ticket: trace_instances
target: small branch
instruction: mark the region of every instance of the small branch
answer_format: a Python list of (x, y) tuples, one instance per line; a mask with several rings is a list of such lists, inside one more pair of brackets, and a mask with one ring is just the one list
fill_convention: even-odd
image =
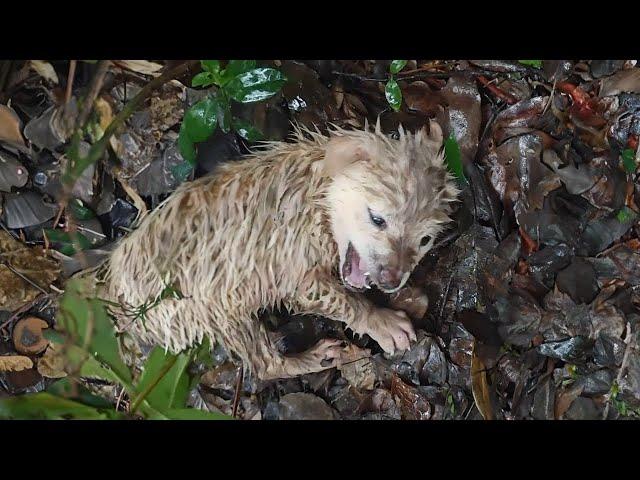
[(477, 78), (479, 82), (493, 94), (493, 95), (502, 100), (510, 105), (514, 104), (518, 102), (517, 98), (501, 89), (494, 84), (490, 81), (483, 75), (478, 75)]
[(31, 301), (21, 307), (13, 312), (11, 316), (4, 322), (0, 326), (0, 331), (6, 327), (18, 318), (22, 314), (26, 312), (32, 308), (41, 301), (49, 297), (49, 294), (44, 294), (42, 293), (37, 296)]
[(68, 72), (67, 83), (66, 87), (64, 104), (66, 108), (71, 98), (73, 84), (74, 82), (76, 66), (77, 60), (70, 60), (69, 70)]
[(0, 260), (0, 264), (4, 265), (12, 272), (31, 285), (42, 293), (46, 295), (49, 293), (32, 280), (14, 268), (9, 262), (4, 260)]
[[(630, 323), (628, 321), (626, 325), (626, 329), (625, 344), (626, 344), (622, 362), (615, 381), (614, 384), (619, 386), (623, 376), (624, 372), (628, 366), (629, 358), (630, 353), (634, 346), (633, 337)], [(603, 420), (606, 420), (608, 417), (610, 407), (611, 399), (611, 393), (608, 393), (605, 408), (603, 414)]]
[(233, 418), (236, 418), (237, 412), (240, 396), (240, 392), (243, 380), (243, 367), (241, 363), (238, 374), (236, 385), (234, 397), (232, 414)]
[(112, 121), (106, 129), (103, 135), (91, 148), (86, 157), (71, 160), (67, 171), (64, 176), (65, 192), (65, 197), (68, 197), (73, 188), (76, 180), (88, 166), (98, 161), (102, 156), (106, 148), (111, 137), (139, 107), (153, 91), (169, 81), (184, 74), (191, 68), (199, 64), (199, 60), (187, 62), (167, 71), (151, 81), (131, 100), (124, 107)]
[(111, 63), (109, 60), (100, 60), (95, 73), (89, 90), (82, 104), (82, 109), (75, 124), (76, 129), (83, 129), (92, 111), (95, 101), (99, 94), (103, 84), (105, 76)]

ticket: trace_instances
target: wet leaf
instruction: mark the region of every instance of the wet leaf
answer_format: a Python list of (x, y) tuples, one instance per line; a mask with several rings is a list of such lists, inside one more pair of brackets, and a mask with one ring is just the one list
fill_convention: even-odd
[(625, 149), (622, 153), (623, 166), (628, 173), (634, 173), (637, 167), (635, 159), (635, 151), (631, 149)]
[(637, 213), (625, 206), (619, 210), (616, 215), (616, 219), (621, 223), (630, 223), (634, 221), (638, 217)]
[[(186, 134), (192, 142), (201, 142), (207, 139), (213, 133), (217, 126), (218, 102), (215, 97), (210, 96), (197, 103), (187, 110), (181, 129), (181, 136)], [(181, 144), (181, 154), (183, 152)], [(184, 127), (184, 133), (182, 130)]]
[(464, 173), (459, 145), (452, 133), (452, 135), (445, 141), (444, 147), (446, 164), (451, 173), (453, 173), (457, 179), (467, 184), (467, 180)]
[(213, 74), (216, 75), (219, 73), (220, 69), (220, 64), (219, 60), (201, 60), (201, 65), (204, 70)]
[(256, 60), (230, 60), (227, 65), (222, 75), (222, 80), (223, 84), (229, 81), (240, 74), (245, 73), (256, 68)]
[(178, 355), (167, 354), (161, 347), (155, 347), (151, 352), (144, 366), (143, 373), (137, 386), (138, 393), (151, 389), (145, 397), (149, 404), (160, 411), (172, 408), (181, 408), (185, 406), (188, 395), (189, 379), (186, 368), (191, 360), (191, 355), (183, 353)]
[(173, 175), (179, 182), (183, 182), (187, 180), (191, 174), (194, 168), (192, 164), (188, 162), (183, 162), (183, 163), (176, 165), (171, 168), (171, 171)]
[(215, 83), (215, 80), (211, 72), (205, 71), (207, 72), (202, 72), (196, 75), (192, 80), (192, 87), (196, 87), (201, 86), (206, 87), (211, 85)]
[(194, 166), (196, 162), (196, 149), (194, 143), (190, 138), (186, 131), (186, 127), (183, 121), (182, 127), (181, 125), (178, 141), (178, 147), (181, 155), (186, 162), (192, 166)]
[(82, 250), (90, 249), (92, 245), (88, 238), (80, 232), (71, 233), (56, 229), (43, 229), (49, 240), (53, 244), (54, 248), (65, 255), (70, 256)]
[(19, 117), (12, 108), (0, 104), (0, 142), (4, 142), (23, 151), (28, 154), (29, 150), (24, 141), (24, 139), (21, 133), (21, 123)]
[(10, 355), (8, 356), (0, 356), (0, 371), (7, 372), (15, 371), (19, 371), (32, 368), (33, 366), (33, 362), (29, 357), (16, 355)]
[(170, 420), (233, 420), (232, 417), (219, 412), (213, 412), (190, 408), (183, 408), (179, 409), (170, 409), (165, 411), (164, 413)]
[(49, 420), (60, 419), (104, 420), (107, 419), (119, 419), (126, 418), (122, 414), (110, 409), (101, 410), (75, 401), (59, 397), (46, 392), (16, 397), (9, 397), (0, 399), (0, 418), (7, 419), (45, 419)]
[(114, 333), (114, 326), (106, 311), (104, 303), (100, 300), (88, 296), (90, 290), (88, 282), (76, 278), (67, 283), (65, 292), (60, 301), (60, 308), (57, 316), (56, 329), (61, 330), (71, 337), (78, 346), (87, 346), (87, 349), (96, 360), (105, 364), (126, 382), (131, 382), (131, 373), (121, 358), (119, 345)]
[(255, 127), (248, 122), (242, 119), (234, 118), (232, 121), (232, 127), (241, 137), (250, 142), (255, 142), (263, 139), (264, 137), (262, 133)]
[(602, 79), (599, 95), (601, 97), (616, 95), (623, 92), (636, 93), (640, 93), (640, 68), (630, 68), (632, 69), (621, 70), (610, 76)]
[(13, 187), (23, 187), (27, 182), (29, 177), (27, 169), (14, 156), (4, 152), (0, 152), (0, 191), (9, 192), (11, 191)]
[(248, 103), (262, 101), (276, 94), (286, 82), (286, 78), (280, 71), (270, 68), (257, 68), (236, 76), (225, 85), (224, 90), (235, 100), (242, 103)]
[(89, 220), (95, 218), (95, 214), (90, 208), (86, 207), (82, 200), (78, 199), (73, 199), (68, 203), (68, 208), (72, 216), (77, 220), (81, 221), (85, 220)]
[(542, 60), (518, 60), (518, 62), (524, 65), (528, 65), (539, 69), (542, 68)]
[(495, 420), (495, 415), (491, 399), (491, 393), (487, 375), (487, 369), (477, 352), (477, 342), (474, 342), (474, 346), (472, 351), (471, 368), (471, 379), (472, 391), (476, 406), (485, 420)]
[(400, 72), (406, 65), (407, 64), (407, 60), (393, 60), (390, 65), (390, 71), (392, 74), (396, 74)]
[(402, 93), (399, 86), (397, 82), (394, 78), (391, 78), (385, 86), (385, 95), (387, 100), (389, 104), (395, 111), (399, 111), (401, 107), (402, 101)]

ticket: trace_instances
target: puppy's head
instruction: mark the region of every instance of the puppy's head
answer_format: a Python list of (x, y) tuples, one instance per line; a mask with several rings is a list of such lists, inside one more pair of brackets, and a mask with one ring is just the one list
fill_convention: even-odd
[(378, 122), (375, 132), (338, 130), (327, 144), (325, 156), (325, 172), (332, 180), (327, 192), (326, 201), (333, 233), (340, 254), (340, 270), (343, 282), (352, 289), (361, 290), (374, 284), (387, 293), (395, 292), (405, 284), (413, 269), (424, 255), (433, 245), (436, 238), (450, 220), (451, 202), (455, 201), (459, 192), (445, 166), (441, 150), (443, 138), (441, 129), (437, 123), (431, 121), (429, 132), (423, 129), (415, 134), (405, 133), (401, 126), (398, 140), (382, 135)]

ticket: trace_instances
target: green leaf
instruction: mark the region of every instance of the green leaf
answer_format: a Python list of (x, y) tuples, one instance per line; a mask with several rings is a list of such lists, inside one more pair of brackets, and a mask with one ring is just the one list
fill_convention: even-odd
[(206, 71), (200, 73), (193, 77), (192, 82), (192, 87), (202, 86), (206, 87), (215, 83), (215, 80), (211, 72)]
[(262, 140), (264, 137), (261, 131), (246, 121), (238, 118), (234, 118), (232, 122), (233, 129), (243, 138), (248, 141), (251, 142)]
[(112, 409), (99, 409), (71, 400), (53, 395), (47, 392), (41, 392), (35, 394), (16, 396), (18, 397), (7, 397), (0, 399), (0, 418), (5, 419), (44, 419), (51, 420), (74, 419), (96, 420), (107, 419), (121, 419), (126, 417)]
[(250, 103), (264, 100), (276, 94), (282, 87), (286, 81), (286, 77), (280, 71), (270, 68), (257, 68), (238, 75), (231, 80), (224, 87), (225, 91), (235, 100), (242, 103)]
[(446, 140), (444, 145), (445, 149), (445, 158), (447, 166), (451, 173), (453, 173), (457, 179), (465, 183), (468, 183), (463, 171), (460, 148), (452, 133), (449, 138)]
[[(186, 369), (191, 360), (191, 354), (183, 353), (176, 355), (165, 353), (163, 349), (155, 346), (144, 365), (144, 369), (137, 388), (140, 393), (151, 387), (145, 398), (152, 407), (161, 411), (172, 408), (181, 408), (185, 406), (189, 391), (189, 379)], [(167, 372), (166, 368), (170, 362), (174, 362)]]
[(621, 223), (629, 223), (634, 221), (637, 217), (637, 213), (633, 210), (626, 206), (624, 206), (618, 211), (616, 215), (616, 219)]
[(231, 107), (228, 99), (224, 93), (218, 97), (218, 103), (217, 116), (218, 124), (223, 133), (227, 133), (230, 131), (232, 114), (231, 113)]
[(211, 73), (215, 76), (217, 76), (220, 70), (220, 64), (219, 60), (201, 60), (201, 65), (203, 69), (204, 70)]
[(538, 69), (542, 68), (542, 60), (518, 60), (518, 62), (524, 65), (533, 66), (531, 67), (538, 68)]
[(406, 65), (407, 64), (407, 60), (393, 60), (390, 65), (390, 71), (392, 74), (396, 74), (400, 72)]
[(635, 159), (635, 151), (632, 149), (625, 149), (622, 153), (623, 166), (628, 173), (634, 173), (637, 167)]
[(214, 96), (210, 96), (197, 103), (187, 110), (183, 122), (183, 127), (191, 142), (202, 142), (211, 136), (217, 126), (217, 116), (218, 104), (217, 100)]
[[(116, 376), (124, 382), (130, 384), (132, 380), (130, 371), (121, 359), (119, 345), (114, 330), (114, 326), (106, 311), (104, 302), (95, 298), (87, 298), (89, 280), (73, 279), (67, 283), (64, 295), (60, 298), (60, 306), (56, 320), (56, 329), (67, 332), (76, 345), (86, 350), (100, 363), (104, 364), (110, 368)], [(89, 367), (98, 368), (89, 363)]]
[(233, 420), (233, 417), (217, 412), (209, 412), (202, 410), (191, 408), (184, 408), (180, 409), (170, 409), (163, 412), (170, 420)]
[(175, 179), (181, 183), (187, 180), (194, 168), (192, 164), (187, 161), (171, 167), (171, 172)]
[(70, 377), (66, 377), (60, 379), (53, 383), (47, 388), (46, 392), (56, 396), (77, 401), (87, 406), (100, 409), (113, 409), (113, 404), (109, 401), (93, 394), (76, 379)]
[(256, 60), (230, 60), (227, 65), (221, 76), (223, 84), (227, 82), (233, 78), (243, 73), (250, 71), (256, 67)]
[(95, 217), (95, 215), (93, 211), (85, 206), (83, 202), (79, 199), (72, 199), (68, 205), (69, 210), (72, 216), (77, 220), (89, 220)]
[(195, 146), (193, 142), (189, 137), (186, 131), (185, 125), (183, 120), (180, 130), (178, 140), (178, 148), (183, 159), (187, 162), (192, 166), (194, 166), (196, 162), (196, 150)]
[(44, 229), (48, 239), (53, 243), (55, 249), (68, 256), (74, 255), (77, 251), (82, 250), (90, 249), (92, 245), (88, 238), (80, 232), (76, 232), (72, 233), (54, 229)]
[(385, 87), (385, 95), (387, 100), (389, 104), (395, 111), (399, 111), (402, 103), (402, 93), (398, 84), (395, 78), (391, 78), (387, 83)]

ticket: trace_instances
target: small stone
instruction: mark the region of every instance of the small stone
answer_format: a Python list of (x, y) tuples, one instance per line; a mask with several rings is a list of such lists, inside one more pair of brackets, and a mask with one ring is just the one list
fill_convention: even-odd
[(279, 404), (279, 419), (284, 420), (335, 420), (337, 417), (333, 409), (322, 399), (310, 393), (290, 393), (281, 398)]

